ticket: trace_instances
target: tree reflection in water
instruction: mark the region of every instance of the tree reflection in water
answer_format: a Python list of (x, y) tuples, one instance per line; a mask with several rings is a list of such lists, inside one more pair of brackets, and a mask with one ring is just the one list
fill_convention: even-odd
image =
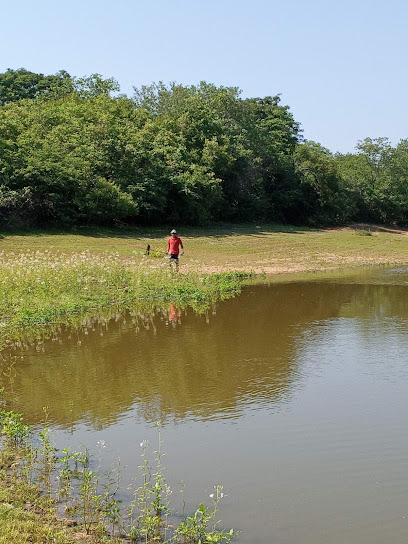
[[(406, 319), (405, 286), (294, 282), (285, 284), (247, 287), (241, 296), (219, 304), (211, 314), (197, 315), (191, 310), (182, 310), (173, 305), (137, 316), (114, 314), (103, 320), (89, 320), (79, 330), (61, 330), (51, 339), (44, 343), (13, 354), (14, 359), (4, 355), (2, 364), (3, 382), (15, 410), (23, 412), (29, 423), (40, 422), (43, 416), (43, 406), (47, 404), (51, 422), (66, 428), (81, 422), (96, 428), (101, 428), (117, 420), (130, 411), (138, 418), (149, 422), (190, 419), (236, 418), (249, 406), (264, 405), (273, 406), (290, 397), (292, 390), (301, 384), (302, 371), (297, 366), (297, 352), (306, 332), (311, 333), (324, 320), (342, 316), (363, 318), (381, 311), (383, 315), (401, 313)], [(13, 359), (13, 384), (10, 390), (7, 375)], [(364, 332), (364, 318), (359, 324)]]

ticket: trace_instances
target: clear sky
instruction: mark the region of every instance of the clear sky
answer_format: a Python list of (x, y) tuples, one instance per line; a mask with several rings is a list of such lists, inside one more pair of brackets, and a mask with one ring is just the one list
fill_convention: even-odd
[(408, 138), (408, 69), (408, 2), (404, 0), (204, 0), (81, 0), (60, 1), (56, 0), (21, 0), (17, 2), (1, 2), (0, 71), (22, 67), (49, 75), (63, 68), (76, 77), (98, 73), (118, 80), (122, 92), (131, 95), (133, 87), (159, 81), (195, 84), (202, 80), (221, 85), (240, 87), (243, 98), (281, 94), (282, 103), (290, 106), (296, 120), (301, 123), (306, 138), (316, 140), (333, 151), (352, 152), (357, 141), (366, 137), (387, 136), (394, 144), (403, 138)]

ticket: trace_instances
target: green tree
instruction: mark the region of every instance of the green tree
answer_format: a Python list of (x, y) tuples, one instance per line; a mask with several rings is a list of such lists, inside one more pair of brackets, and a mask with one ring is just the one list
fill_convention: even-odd
[(386, 205), (383, 214), (387, 222), (395, 222), (404, 225), (408, 225), (408, 140), (405, 139), (400, 141), (396, 147), (388, 150), (386, 156), (383, 160), (384, 168), (387, 172), (386, 181), (382, 188)]
[(24, 68), (20, 68), (16, 70), (8, 69), (4, 73), (0, 73), (0, 106), (23, 99), (33, 99), (41, 96), (54, 98), (56, 94), (66, 94), (73, 91), (73, 80), (66, 70), (60, 70), (57, 74), (46, 76), (29, 71)]
[(392, 148), (387, 138), (366, 139), (358, 142), (356, 148), (357, 154), (336, 155), (336, 162), (343, 180), (350, 187), (354, 194), (354, 200), (356, 208), (354, 219), (375, 222), (383, 222), (392, 221), (393, 212), (390, 203), (389, 192), (392, 181), (390, 175), (390, 160), (392, 163)]
[(112, 119), (116, 112), (116, 101), (104, 95), (92, 100), (82, 100), (75, 92), (59, 100), (23, 100), (0, 108), (0, 139), (2, 151), (0, 159), (0, 184), (6, 190), (20, 192), (30, 190), (30, 217), (33, 223), (44, 224), (100, 223), (128, 217), (137, 212), (135, 204), (129, 194), (121, 191), (116, 179), (110, 174), (111, 168), (104, 151)]
[[(284, 216), (284, 211), (290, 207), (290, 188), (295, 182), (293, 159), (290, 158), (298, 139), (299, 126), (294, 120), (287, 107), (280, 106), (278, 97), (242, 100), (239, 89), (232, 87), (217, 87), (202, 81), (198, 86), (185, 87), (174, 84), (167, 86), (161, 83), (135, 90), (134, 100), (138, 107), (144, 108), (155, 122), (166, 120), (171, 124), (173, 133), (178, 135), (179, 163), (183, 172), (178, 181), (185, 182), (189, 176), (188, 171), (191, 164), (194, 172), (204, 172), (206, 180), (218, 180), (223, 202), (222, 218), (239, 220), (260, 217), (276, 218)], [(219, 204), (220, 191), (212, 191), (215, 200), (210, 213), (214, 215)], [(185, 192), (189, 193), (189, 187), (185, 185)]]
[(298, 146), (295, 151), (294, 158), (297, 171), (300, 177), (301, 195), (299, 214), (302, 219), (313, 224), (330, 224), (341, 223), (350, 218), (352, 211), (351, 200), (346, 186), (343, 182), (334, 157), (330, 151), (317, 143), (309, 141)]
[(372, 213), (373, 217), (404, 217), (403, 206), (404, 168), (406, 157), (404, 146), (392, 153), (384, 140), (366, 141), (359, 144), (358, 153), (348, 156), (334, 155), (314, 142), (302, 143), (301, 132), (288, 107), (281, 105), (279, 96), (243, 99), (238, 88), (217, 86), (204, 82), (194, 86), (155, 84), (136, 89), (133, 99), (117, 94), (120, 88), (114, 78), (103, 79), (98, 73), (82, 78), (71, 77), (65, 71), (47, 77), (21, 69), (0, 75), (1, 104), (0, 109), (0, 206), (3, 224), (42, 224), (105, 223), (119, 221), (156, 223), (171, 221), (182, 223), (203, 223), (213, 220), (248, 220), (261, 219), (297, 222), (326, 223), (343, 221), (353, 214)]
[(73, 90), (82, 98), (95, 98), (102, 95), (110, 95), (113, 93), (119, 92), (120, 87), (117, 81), (113, 78), (103, 79), (100, 74), (93, 74), (89, 76), (73, 79)]

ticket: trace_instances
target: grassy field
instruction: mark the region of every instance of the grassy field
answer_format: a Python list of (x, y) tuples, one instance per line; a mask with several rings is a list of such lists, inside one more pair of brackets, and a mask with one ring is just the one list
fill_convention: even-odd
[[(334, 269), (377, 264), (408, 264), (408, 231), (363, 225), (340, 229), (313, 229), (274, 225), (223, 225), (215, 228), (185, 228), (179, 230), (185, 246), (185, 255), (181, 260), (182, 270), (207, 273), (236, 270), (262, 272), (274, 274)], [(0, 258), (15, 258), (26, 251), (77, 253), (87, 251), (96, 256), (114, 256), (118, 259), (132, 258), (134, 263), (141, 263), (150, 268), (159, 268), (166, 264), (165, 256), (169, 228), (142, 228), (111, 230), (107, 229), (83, 229), (72, 232), (36, 232), (16, 234), (0, 233)], [(145, 258), (144, 252), (149, 243), (156, 257)]]

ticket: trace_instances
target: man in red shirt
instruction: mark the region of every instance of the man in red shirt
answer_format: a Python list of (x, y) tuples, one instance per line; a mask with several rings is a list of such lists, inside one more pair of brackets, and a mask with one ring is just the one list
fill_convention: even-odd
[(174, 228), (171, 232), (171, 236), (168, 240), (168, 248), (167, 252), (169, 256), (170, 260), (170, 265), (175, 262), (176, 266), (177, 271), (178, 270), (179, 264), (179, 257), (180, 251), (179, 249), (181, 246), (182, 250), (181, 255), (185, 254), (184, 253), (184, 249), (183, 247), (182, 240), (177, 236), (177, 232)]

